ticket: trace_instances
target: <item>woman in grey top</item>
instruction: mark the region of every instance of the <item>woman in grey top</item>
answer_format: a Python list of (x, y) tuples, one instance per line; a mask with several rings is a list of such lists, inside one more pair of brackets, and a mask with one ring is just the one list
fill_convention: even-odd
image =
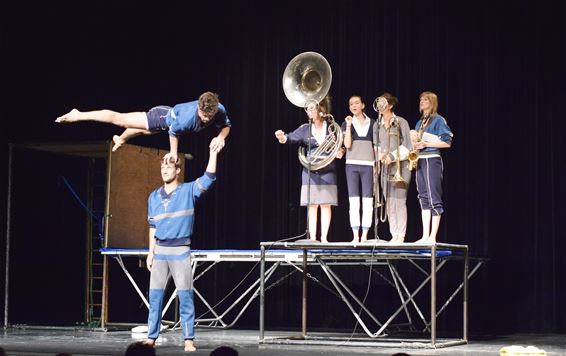
[(407, 217), (406, 198), (411, 177), (411, 173), (407, 166), (407, 156), (412, 147), (409, 125), (405, 119), (395, 114), (393, 110), (398, 102), (397, 98), (389, 93), (385, 93), (379, 98), (384, 98), (388, 103), (379, 107), (379, 114), (380, 118), (374, 128), (374, 140), (376, 156), (382, 165), (381, 174), (381, 182), (383, 194), (385, 198), (386, 210), (391, 236), (390, 243), (400, 243), (404, 242), (407, 224)]
[[(375, 120), (368, 117), (364, 112), (365, 104), (361, 96), (354, 95), (349, 98), (349, 109), (353, 116), (347, 116), (342, 126), (342, 130), (344, 133), (344, 145), (346, 148), (346, 159), (345, 166), (348, 190), (349, 202), (349, 210), (350, 222), (353, 234), (353, 238), (352, 243), (363, 242), (367, 241), (367, 235), (372, 223), (373, 207), (373, 187), (374, 183), (373, 174), (373, 169), (375, 162), (375, 158), (372, 141)], [(360, 200), (362, 211), (360, 218)]]

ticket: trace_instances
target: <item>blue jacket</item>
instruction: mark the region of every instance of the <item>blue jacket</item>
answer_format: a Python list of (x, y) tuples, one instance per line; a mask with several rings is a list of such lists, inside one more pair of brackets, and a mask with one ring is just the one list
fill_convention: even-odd
[[(452, 143), (453, 134), (445, 119), (441, 116), (437, 114), (429, 118), (430, 122), (423, 132), (428, 133), (437, 137), (437, 139), (450, 144)], [(440, 154), (440, 150), (437, 148), (431, 147), (427, 147), (419, 151), (423, 154), (432, 154), (436, 153)], [(422, 119), (416, 123), (415, 131), (418, 131), (422, 123)]]

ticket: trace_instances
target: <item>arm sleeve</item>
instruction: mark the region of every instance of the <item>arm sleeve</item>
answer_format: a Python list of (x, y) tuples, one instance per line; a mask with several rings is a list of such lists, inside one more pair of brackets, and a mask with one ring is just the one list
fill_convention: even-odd
[(149, 195), (148, 202), (148, 223), (151, 229), (152, 228), (156, 228), (156, 225), (154, 219), (153, 220), (154, 215), (152, 212), (152, 197), (153, 193)]
[(220, 116), (217, 119), (216, 127), (219, 128), (228, 127), (232, 127), (231, 122), (227, 114), (227, 112), (224, 106), (219, 106), (219, 109), (217, 114), (215, 114)]
[(289, 144), (304, 143), (304, 141), (305, 131), (308, 130), (308, 126), (309, 125), (305, 124), (299, 127), (293, 131), (287, 134), (286, 135), (287, 140), (284, 144)]
[[(187, 129), (183, 129), (180, 125), (179, 121), (177, 119), (173, 119), (170, 124), (168, 132), (169, 136), (179, 136)], [(166, 115), (170, 115), (169, 113)]]
[(438, 135), (442, 141), (447, 143), (450, 144), (452, 143), (453, 134), (446, 121), (443, 117), (440, 121), (438, 129)]
[(379, 126), (377, 121), (375, 121), (373, 127), (373, 143), (374, 147), (379, 147)]
[(203, 194), (207, 192), (212, 186), (216, 179), (215, 173), (205, 172), (202, 176), (198, 178), (193, 182), (192, 192), (193, 198), (197, 199)]

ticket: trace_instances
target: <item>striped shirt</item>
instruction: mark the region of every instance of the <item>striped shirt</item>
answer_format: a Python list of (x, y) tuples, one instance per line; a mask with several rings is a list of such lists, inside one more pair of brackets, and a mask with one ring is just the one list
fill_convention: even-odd
[(215, 180), (215, 174), (207, 172), (204, 175), (192, 182), (186, 183), (181, 183), (173, 191), (168, 194), (165, 191), (163, 186), (153, 191), (150, 195), (148, 201), (148, 222), (151, 228), (156, 228), (155, 236), (156, 244), (163, 246), (175, 246), (190, 245), (190, 239), (193, 233), (195, 205), (200, 196), (204, 193), (211, 187)]

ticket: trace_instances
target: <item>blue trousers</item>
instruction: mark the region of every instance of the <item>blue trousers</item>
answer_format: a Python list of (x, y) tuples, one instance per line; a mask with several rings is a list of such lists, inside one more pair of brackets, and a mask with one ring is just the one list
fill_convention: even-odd
[(194, 325), (195, 315), (192, 284), (192, 273), (190, 261), (190, 248), (186, 246), (167, 247), (161, 246), (156, 246), (150, 281), (148, 327), (148, 339), (157, 339), (159, 335), (161, 323), (165, 289), (170, 275), (172, 276), (177, 290), (179, 301), (179, 312), (181, 325), (184, 339), (194, 339)]
[(431, 214), (434, 216), (440, 215), (444, 212), (442, 198), (443, 161), (441, 157), (432, 157), (430, 158), (420, 158), (418, 161), (418, 165), (416, 171), (416, 180), (418, 196), (421, 208), (421, 210), (431, 210)]

